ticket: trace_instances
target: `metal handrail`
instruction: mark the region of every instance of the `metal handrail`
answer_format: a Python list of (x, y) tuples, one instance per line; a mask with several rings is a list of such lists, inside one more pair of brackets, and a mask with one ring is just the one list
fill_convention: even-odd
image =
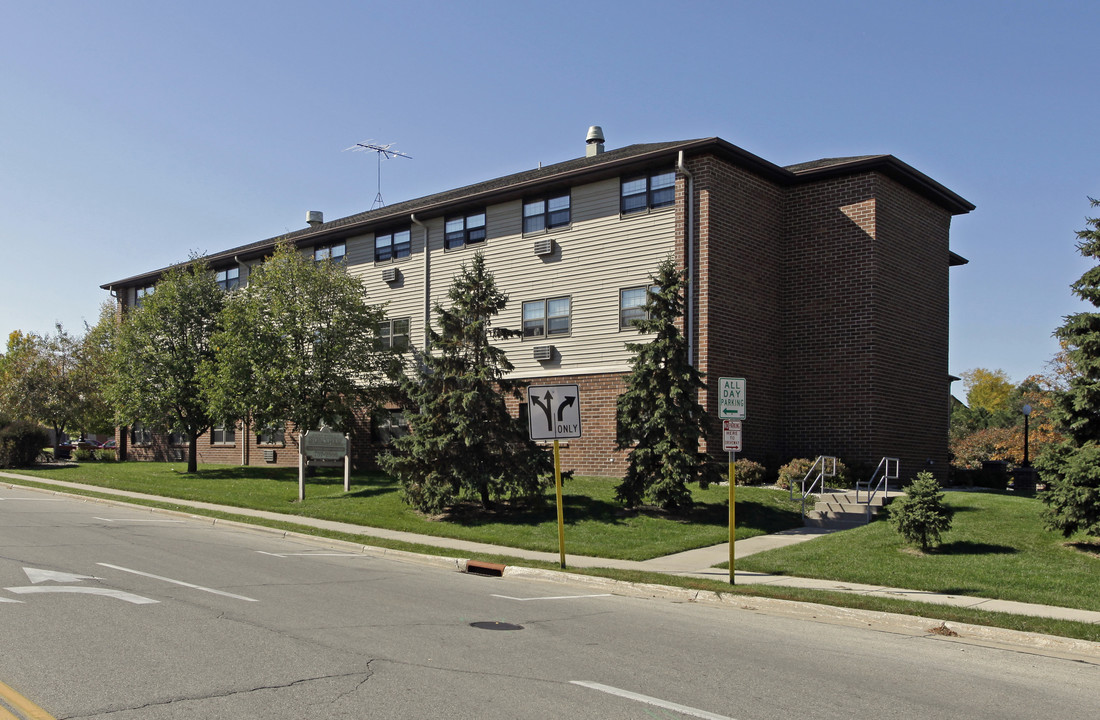
[[(805, 509), (806, 499), (813, 491), (820, 481), (822, 492), (825, 488), (824, 479), (827, 477), (835, 477), (837, 458), (833, 456), (818, 456), (814, 463), (801, 482), (802, 517), (805, 517)], [(807, 489), (806, 483), (817, 469), (817, 473)], [(790, 485), (790, 497), (793, 501), (793, 482)], [(827, 462), (829, 463), (827, 470)]]
[(856, 502), (860, 503), (860, 488), (867, 490), (866, 511), (869, 517), (871, 504), (878, 492), (883, 489), (884, 497), (888, 497), (890, 480), (897, 480), (899, 476), (898, 466), (899, 462), (897, 458), (883, 457), (871, 478), (866, 481), (857, 481), (855, 485), (856, 489)]

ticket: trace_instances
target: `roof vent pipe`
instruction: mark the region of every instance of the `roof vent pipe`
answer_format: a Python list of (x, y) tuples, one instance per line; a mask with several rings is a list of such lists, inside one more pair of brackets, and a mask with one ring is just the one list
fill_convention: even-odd
[(324, 223), (322, 211), (307, 211), (307, 223), (310, 227), (314, 228), (318, 227)]
[(586, 156), (591, 157), (600, 154), (604, 152), (604, 134), (601, 126), (591, 126), (588, 131), (586, 139)]

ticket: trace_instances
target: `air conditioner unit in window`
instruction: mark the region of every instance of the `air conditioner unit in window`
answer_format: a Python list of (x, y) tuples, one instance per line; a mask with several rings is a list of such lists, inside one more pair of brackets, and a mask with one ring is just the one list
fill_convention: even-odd
[(271, 449), (264, 449), (263, 452), (263, 458), (266, 463), (272, 463), (276, 462), (276, 451)]
[(553, 358), (554, 350), (554, 346), (550, 345), (540, 345), (534, 346), (533, 353), (533, 358), (538, 361), (548, 361)]
[(536, 240), (534, 244), (534, 254), (537, 256), (542, 256), (551, 255), (554, 250), (554, 242), (552, 238), (541, 238), (543, 239)]
[(398, 269), (392, 267), (390, 268), (386, 268), (383, 270), (382, 277), (383, 281), (389, 283), (396, 282), (398, 278)]

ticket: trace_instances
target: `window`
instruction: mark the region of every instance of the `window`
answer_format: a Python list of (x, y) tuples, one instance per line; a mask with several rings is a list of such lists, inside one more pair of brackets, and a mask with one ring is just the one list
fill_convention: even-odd
[(235, 444), (235, 426), (222, 424), (211, 429), (211, 441), (213, 445), (231, 445)]
[(155, 286), (149, 284), (148, 286), (140, 287), (135, 290), (135, 300), (134, 307), (141, 307), (146, 298), (147, 298), (153, 294), (155, 290)]
[(571, 219), (570, 196), (568, 192), (563, 194), (525, 202), (523, 206), (523, 232), (528, 233), (542, 231), (547, 229), (569, 225)]
[(345, 244), (341, 242), (331, 244), (316, 246), (314, 250), (314, 261), (319, 262), (327, 260), (334, 262), (341, 262), (345, 256)]
[(153, 434), (151, 430), (141, 423), (136, 422), (130, 427), (131, 437), (131, 444), (135, 446), (144, 446), (151, 445), (153, 441)]
[(382, 348), (403, 351), (409, 347), (410, 318), (402, 318), (398, 319), (390, 319), (379, 323), (379, 343)]
[(171, 432), (169, 435), (169, 444), (172, 446), (188, 446), (189, 442), (187, 437), (184, 433), (178, 432)]
[(523, 322), (523, 338), (530, 338), (570, 334), (570, 311), (571, 301), (569, 297), (559, 297), (550, 299), (524, 302), (522, 306)]
[(273, 425), (261, 428), (257, 434), (257, 445), (270, 445), (285, 446), (285, 437), (283, 427)]
[(390, 446), (395, 439), (409, 434), (408, 423), (403, 410), (385, 410), (375, 417), (374, 426), (374, 434), (375, 440), (385, 446)]
[(625, 214), (663, 207), (672, 205), (675, 201), (675, 172), (665, 172), (646, 176), (624, 179), (621, 184), (621, 213)]
[(376, 262), (388, 261), (409, 256), (411, 252), (411, 233), (408, 229), (375, 234), (375, 253), (374, 258)]
[(484, 210), (463, 216), (447, 218), (445, 222), (445, 234), (444, 243), (445, 249), (452, 249), (461, 247), (465, 245), (480, 243), (486, 239), (486, 216)]
[(222, 270), (216, 271), (215, 276), (216, 283), (223, 291), (227, 291), (235, 289), (239, 286), (240, 273), (239, 266)]
[[(619, 316), (621, 329), (632, 329), (636, 321), (649, 319), (649, 314), (645, 309), (647, 298), (647, 286), (622, 289), (620, 295)], [(648, 286), (648, 290), (655, 293), (659, 291), (659, 285)]]

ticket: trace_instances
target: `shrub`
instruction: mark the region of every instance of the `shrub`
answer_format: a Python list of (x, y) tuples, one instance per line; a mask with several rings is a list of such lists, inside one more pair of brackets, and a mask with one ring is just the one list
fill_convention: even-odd
[(48, 434), (38, 425), (25, 421), (17, 420), (7, 424), (0, 429), (0, 467), (23, 467), (33, 465), (36, 461), (39, 454), (48, 442)]
[(116, 462), (118, 459), (116, 449), (99, 449), (94, 451), (95, 460), (103, 462)]
[(735, 469), (735, 479), (737, 485), (761, 485), (765, 484), (767, 475), (764, 465), (758, 462), (751, 460), (736, 460)]
[[(802, 481), (813, 466), (817, 459), (801, 458), (796, 458), (781, 467), (778, 473), (777, 486), (783, 489), (789, 489), (791, 485), (800, 486)], [(836, 477), (825, 478), (826, 487), (849, 488), (852, 484), (851, 473), (845, 464), (839, 460), (836, 460)], [(827, 469), (831, 469), (831, 462), (827, 461)]]
[(94, 461), (97, 459), (95, 450), (84, 448), (76, 448), (72, 454), (72, 459), (78, 462), (89, 462)]
[(944, 504), (944, 497), (939, 484), (930, 472), (922, 470), (908, 487), (906, 496), (894, 500), (888, 507), (889, 521), (909, 544), (918, 544), (925, 552), (931, 545), (940, 543), (941, 535), (950, 529), (954, 509)]

